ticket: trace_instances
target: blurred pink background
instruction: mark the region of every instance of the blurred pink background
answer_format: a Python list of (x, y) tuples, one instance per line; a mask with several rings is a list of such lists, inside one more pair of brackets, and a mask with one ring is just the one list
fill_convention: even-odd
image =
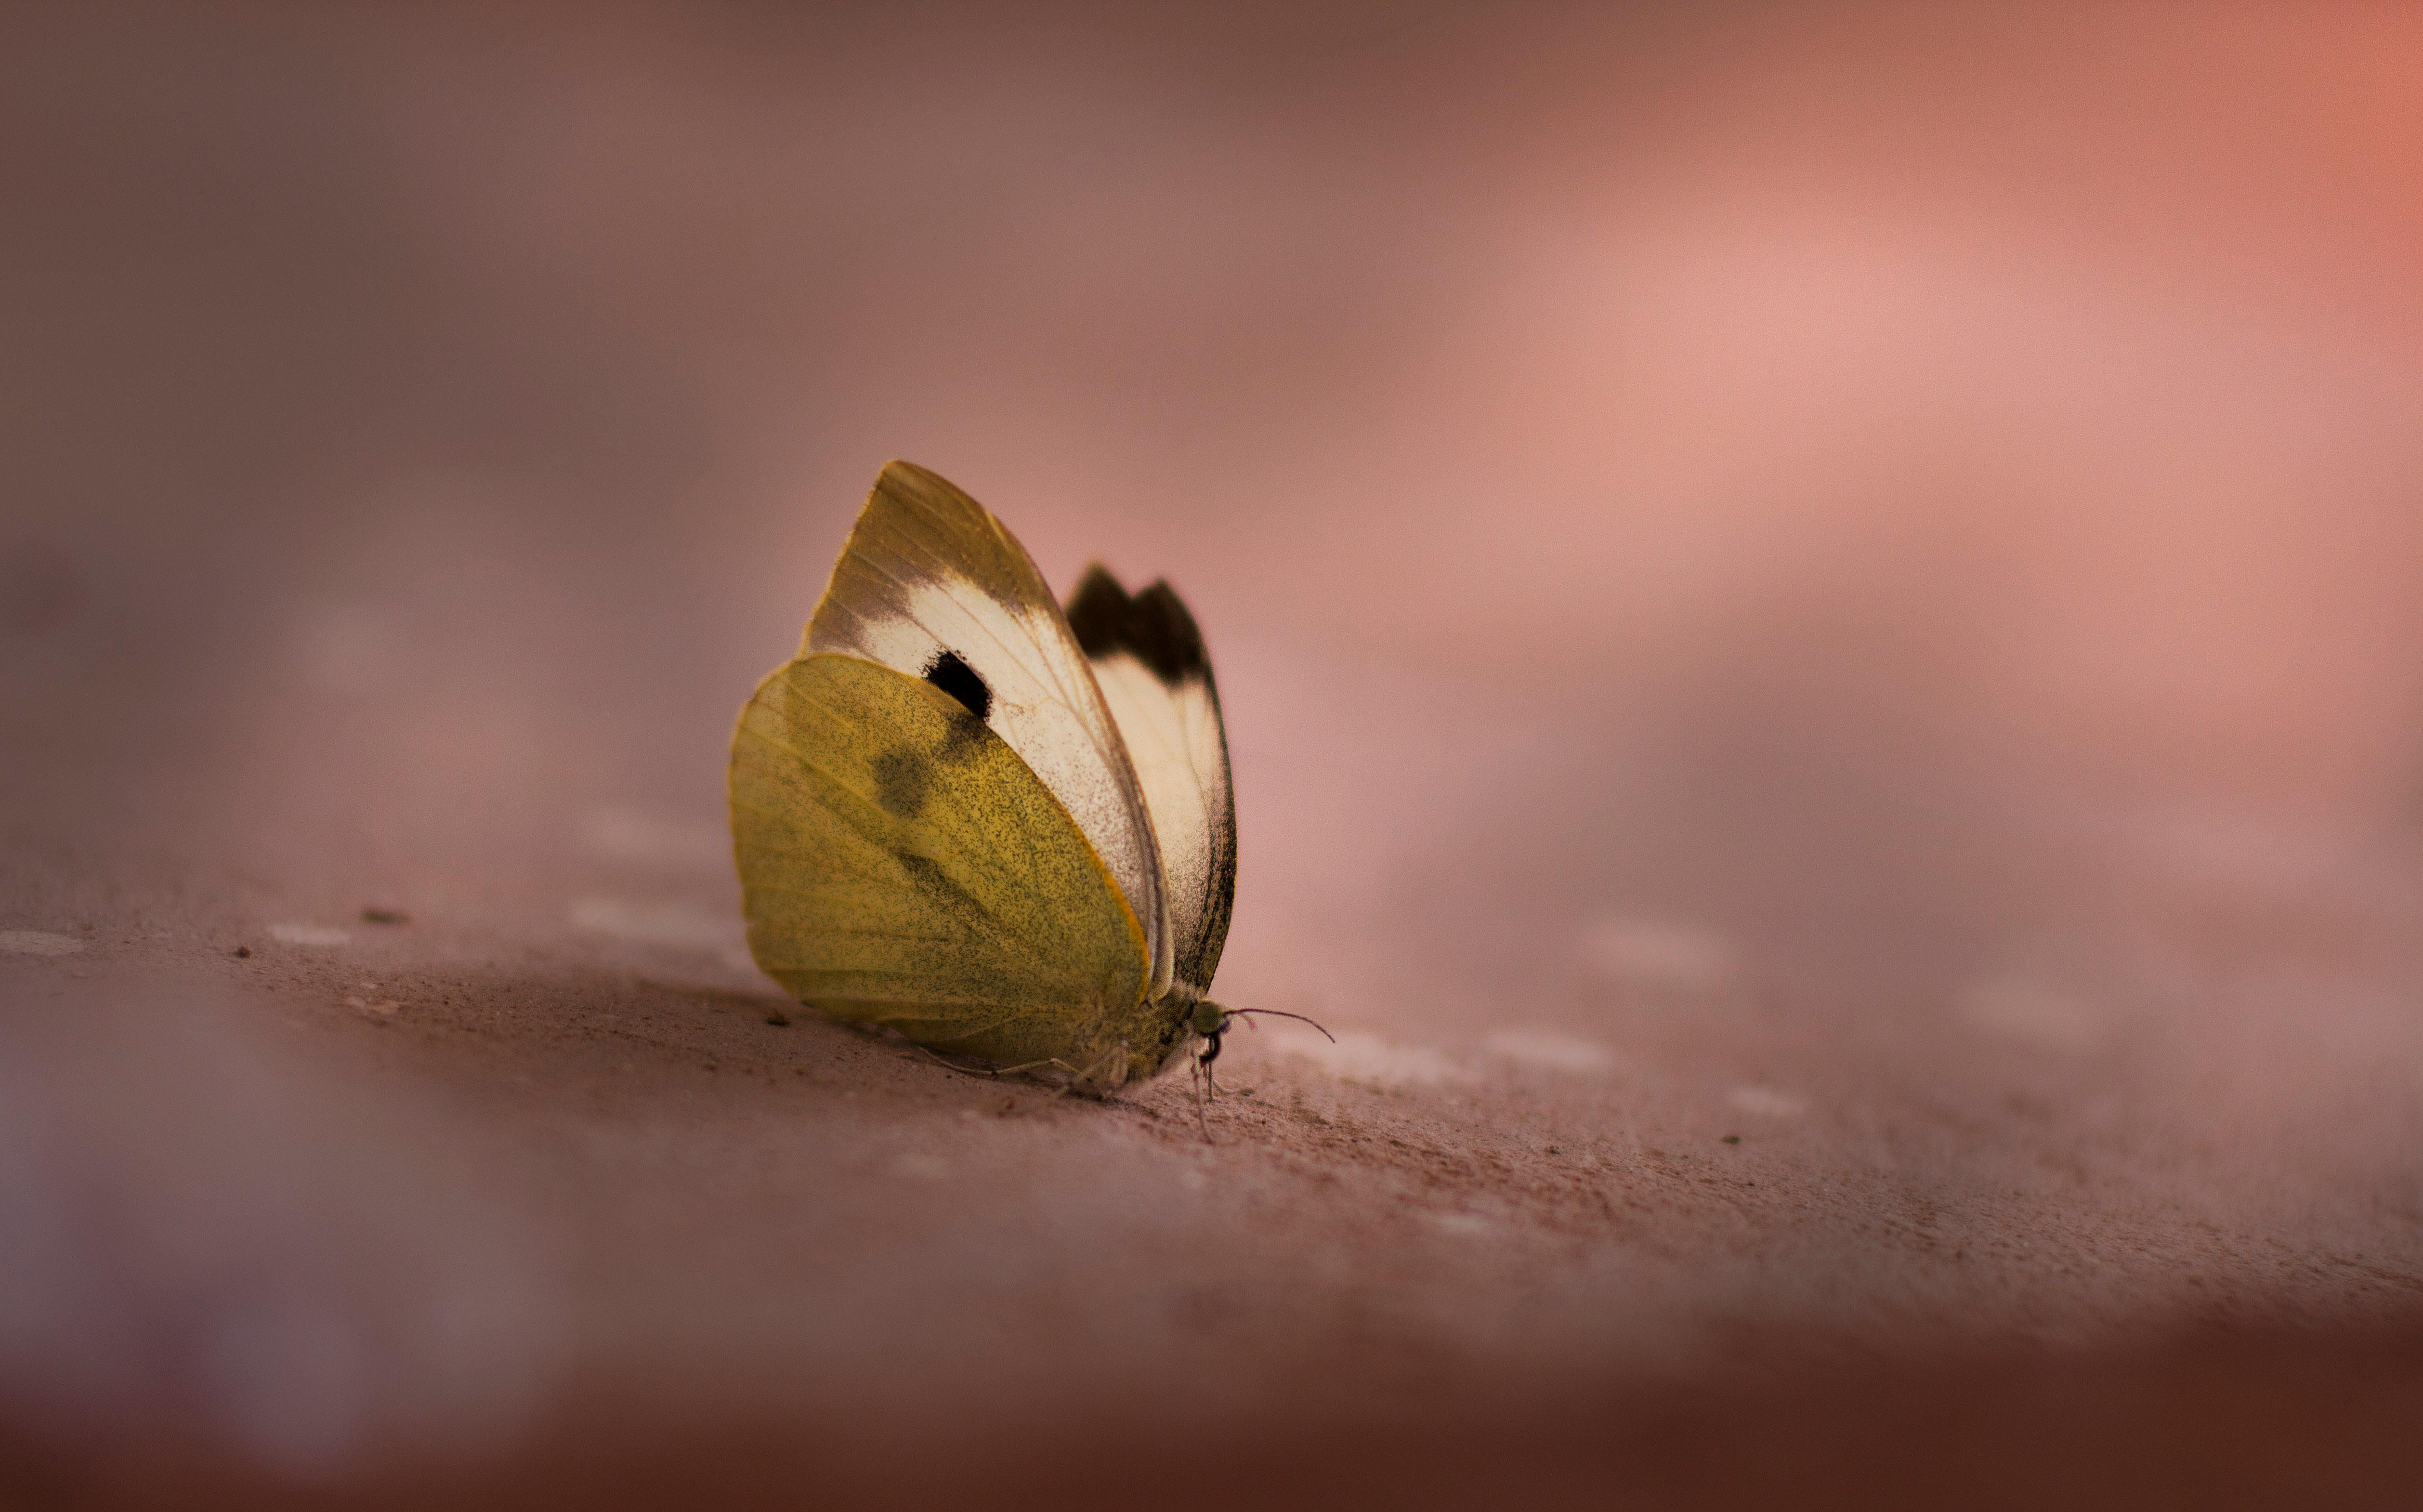
[[(198, 764), (265, 774), (308, 743), (472, 816), (571, 790), (711, 806), (728, 712), (793, 637), (873, 469), (894, 453), (936, 465), (996, 506), (1057, 579), (1098, 554), (1131, 575), (1168, 572), (1196, 603), (1227, 673), (1250, 837), (1378, 796), (1390, 831), (1473, 820), (1466, 846), (1565, 834), (1639, 784), (1785, 780), (1860, 809), (1844, 769), (1906, 762), (1947, 781), (2024, 782), (2383, 831), (2414, 818), (2423, 754), (2415, 595), (2422, 308), (2414, 19), (2393, 8), (1631, 9), (1623, 16), (1344, 6), (1212, 17), (1073, 8), (370, 10), (59, 7), (17, 11), (6, 67), (9, 702), (114, 767), (138, 723), (180, 750), (111, 776), (113, 808), (142, 818)], [(1387, 737), (1340, 762), (1318, 711)], [(1417, 785), (1416, 796), (1338, 771), (1368, 760)], [(1248, 887), (1287, 885), (1267, 850)]]

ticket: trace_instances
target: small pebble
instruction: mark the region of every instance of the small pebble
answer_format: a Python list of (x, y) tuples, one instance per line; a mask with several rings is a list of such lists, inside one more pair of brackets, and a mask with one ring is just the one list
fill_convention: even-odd
[(1731, 1145), (1738, 1145), (1741, 1142), (1741, 1136), (1734, 1134), (1730, 1134), (1722, 1137), (1722, 1142)]
[(371, 906), (366, 906), (359, 912), (362, 922), (386, 925), (401, 925), (410, 923), (410, 916), (403, 910)]
[(240, 945), (233, 952), (234, 957), (247, 959), (251, 957), (252, 953), (247, 945)]

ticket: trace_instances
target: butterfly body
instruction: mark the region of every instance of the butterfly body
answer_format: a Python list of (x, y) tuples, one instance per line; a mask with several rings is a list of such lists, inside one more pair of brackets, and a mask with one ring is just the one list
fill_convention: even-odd
[(1192, 620), (1164, 584), (1131, 598), (1097, 567), (1065, 614), (1006, 528), (935, 474), (895, 462), (878, 480), (796, 657), (764, 679), (736, 726), (729, 782), (735, 845), (753, 959), (800, 1001), (835, 1018), (886, 1026), (930, 1048), (998, 1066), (1049, 1071), (1085, 1091), (1108, 1092), (1160, 1072), (1222, 1021), (1203, 1001), (1226, 936), (1235, 874), (1233, 810), (1216, 696)]

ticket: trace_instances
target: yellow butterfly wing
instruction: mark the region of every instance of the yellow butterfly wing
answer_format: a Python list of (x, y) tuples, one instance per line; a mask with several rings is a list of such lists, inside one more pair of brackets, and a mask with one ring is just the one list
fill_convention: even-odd
[(1063, 806), (1116, 882), (1145, 932), (1155, 997), (1168, 988), (1174, 967), (1169, 907), (1154, 827), (1120, 730), (1058, 603), (1021, 544), (1001, 522), (946, 479), (896, 460), (884, 467), (853, 529), (808, 627), (800, 654), (836, 654), (861, 657), (913, 678), (955, 678), (971, 710), (1011, 748)]
[(1007, 1065), (1056, 1061), (1098, 1091), (1154, 1073), (1184, 1031), (1146, 1003), (1150, 964), (1144, 933), (1120, 889), (1063, 806), (1004, 739), (946, 687), (855, 656), (823, 654), (794, 659), (767, 677), (740, 717), (734, 744), (728, 791), (751, 948), (758, 965), (804, 1003), (834, 1017), (891, 1026), (917, 1043)]

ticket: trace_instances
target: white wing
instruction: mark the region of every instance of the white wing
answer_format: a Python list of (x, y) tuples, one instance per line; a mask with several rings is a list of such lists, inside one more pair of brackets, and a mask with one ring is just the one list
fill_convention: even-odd
[(1216, 689), (1199, 633), (1190, 614), (1164, 581), (1131, 597), (1106, 570), (1091, 568), (1068, 604), (1067, 618), (1118, 725), (1148, 805), (1162, 859), (1175, 959), (1174, 978), (1200, 994), (1209, 988), (1223, 947), (1233, 905), (1236, 856), (1234, 808), (1225, 735)]
[(999, 521), (943, 478), (897, 460), (885, 467), (847, 542), (807, 631), (800, 655), (837, 654), (860, 657), (932, 683), (957, 698), (1005, 740), (1068, 811), (1120, 889), (1143, 927), (1152, 966), (1148, 996), (1159, 997), (1172, 981), (1171, 925), (1152, 820), (1120, 732), (1064, 615), (1023, 548)]

